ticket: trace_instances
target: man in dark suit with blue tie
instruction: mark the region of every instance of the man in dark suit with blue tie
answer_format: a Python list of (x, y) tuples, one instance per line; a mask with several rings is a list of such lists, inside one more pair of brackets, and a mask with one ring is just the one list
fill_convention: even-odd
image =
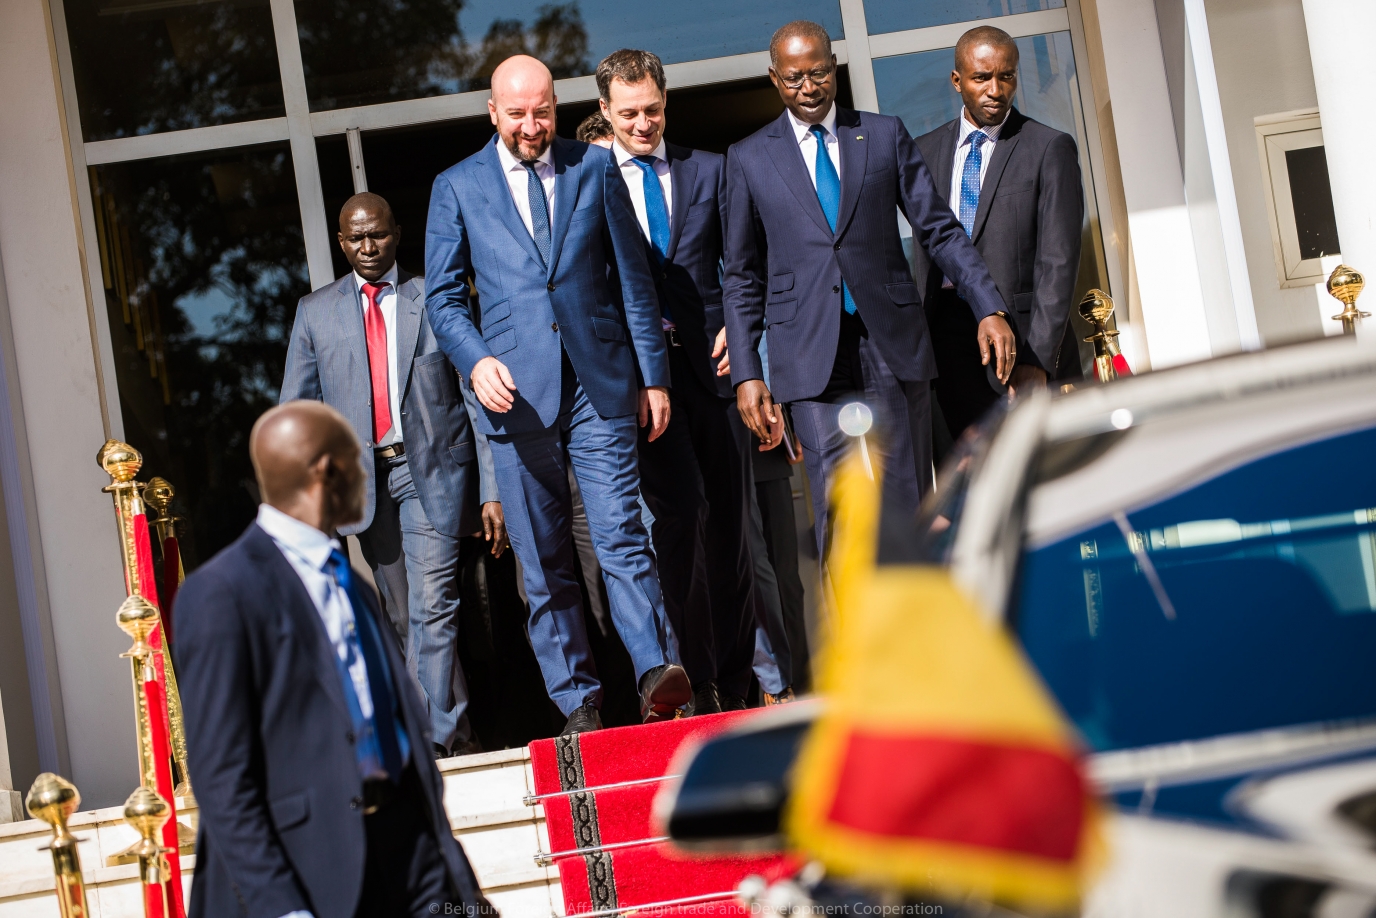
[[(932, 480), (929, 382), (937, 373), (919, 295), (902, 248), (897, 219), (900, 209), (912, 227), (914, 240), (952, 280), (976, 317), (979, 348), (1006, 381), (1017, 349), (997, 288), (961, 225), (937, 191), (922, 156), (898, 118), (836, 107), (836, 62), (826, 30), (814, 22), (796, 21), (779, 28), (770, 43), (770, 75), (786, 107), (780, 117), (728, 151), (729, 208), (725, 268), (726, 325), (738, 405), (749, 428), (764, 441), (771, 438), (781, 421), (774, 400), (789, 404), (811, 483), (819, 550), (824, 552), (827, 533), (827, 497), (832, 471), (849, 446), (837, 420), (842, 406), (858, 398), (868, 403), (881, 430), (885, 497), (890, 506), (913, 515)], [(767, 323), (773, 393), (764, 383), (757, 345)]]
[(646, 246), (660, 304), (671, 377), (671, 420), (663, 435), (653, 441), (642, 435), (640, 446), (643, 494), (654, 516), (653, 537), (668, 611), (679, 641), (682, 659), (694, 688), (694, 714), (744, 708), (749, 686), (754, 639), (753, 568), (749, 544), (751, 474), (749, 434), (740, 417), (727, 375), (720, 370), (725, 343), (720, 276), (725, 202), (725, 157), (665, 142), (666, 77), (660, 59), (649, 51), (622, 49), (606, 57), (595, 70), (601, 108), (614, 130), (613, 155), (627, 187)]
[(426, 710), (370, 591), (360, 586), (333, 533), (363, 517), (365, 476), (359, 441), (342, 414), (317, 401), (294, 401), (268, 411), (253, 427), (249, 448), (262, 498), (258, 518), (239, 539), (190, 575), (177, 594), (175, 654), (185, 709), (190, 768), (200, 812), (190, 913), (205, 918), (366, 916), (370, 918), (418, 918), (436, 914), (493, 915), (445, 815), (441, 778), (429, 753), (432, 736)]
[(602, 689), (593, 666), (574, 567), (567, 465), (573, 467), (606, 585), (613, 622), (635, 666), (644, 719), (666, 718), (689, 701), (691, 690), (666, 613), (649, 538), (640, 516), (636, 424), (651, 425), (650, 439), (657, 439), (670, 420), (668, 359), (655, 289), (630, 198), (608, 150), (556, 137), (553, 80), (546, 66), (531, 57), (515, 56), (494, 70), (489, 111), (498, 135), (481, 151), (440, 174), (432, 190), (426, 240), (427, 310), (438, 341), (482, 403), (476, 422), (489, 438), (510, 541), (521, 563), (530, 611), (528, 630), (550, 696), (568, 718), (565, 733), (599, 728)]

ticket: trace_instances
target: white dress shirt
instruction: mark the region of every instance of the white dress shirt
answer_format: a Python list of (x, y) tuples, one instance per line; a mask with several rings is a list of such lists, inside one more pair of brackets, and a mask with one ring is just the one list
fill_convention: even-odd
[[(981, 128), (971, 122), (967, 110), (962, 106), (958, 129), (958, 138), (955, 150), (949, 198), (949, 205), (956, 217), (960, 219), (960, 195), (964, 166), (972, 147), (969, 138), (974, 131), (981, 129), (988, 139), (981, 144), (981, 162), (979, 179), (981, 187), (988, 170), (1000, 131), (1007, 118), (999, 124)], [(954, 283), (947, 277), (942, 284), (943, 289), (954, 289)]]
[[(815, 189), (816, 185), (816, 136), (811, 132), (812, 125), (801, 121), (790, 110), (786, 109), (789, 120), (793, 127), (802, 155)], [(839, 143), (835, 130), (837, 117), (834, 103), (821, 123), (826, 132), (826, 148), (839, 179), (840, 173)]]
[[(620, 169), (621, 174), (627, 186), (639, 224), (647, 240), (650, 238), (650, 233), (644, 193), (643, 171), (634, 161), (635, 155), (627, 151), (618, 143), (613, 142), (612, 150)], [(660, 182), (666, 205), (667, 216), (672, 227), (673, 201), (671, 172), (663, 139), (650, 156), (654, 157), (653, 167)]]
[[(257, 524), (269, 535), (300, 578), (315, 606), (340, 662), (347, 660), (348, 651), (345, 637), (355, 629), (353, 610), (348, 596), (325, 567), (332, 550), (340, 548), (340, 543), (323, 532), (282, 512), (264, 502), (258, 506)], [(373, 708), (366, 667), (362, 654), (358, 654), (348, 671), (364, 718), (372, 717)]]
[[(387, 285), (379, 298), (379, 307), (383, 317), (386, 331), (387, 345), (389, 402), (392, 426), (376, 445), (387, 446), (402, 441), (401, 408), (401, 395), (398, 390), (397, 329), (397, 303), (398, 269), (395, 263), (379, 282)], [(368, 282), (354, 271), (353, 277), (359, 289), (360, 301), (366, 319), (368, 300), (361, 287)]]
[[(496, 146), (512, 198), (528, 232), (535, 238), (530, 207), (527, 168), (509, 150), (502, 138), (498, 137)], [(547, 211), (552, 231), (554, 210), (555, 184), (555, 170), (551, 145), (535, 162), (535, 169), (544, 189), (547, 205)]]

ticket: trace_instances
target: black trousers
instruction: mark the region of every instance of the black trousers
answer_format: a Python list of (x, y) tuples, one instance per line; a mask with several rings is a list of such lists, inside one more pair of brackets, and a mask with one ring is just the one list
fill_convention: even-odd
[[(434, 835), (419, 779), (413, 766), (407, 766), (394, 798), (375, 812), (364, 817), (367, 845), (363, 885), (355, 918), (428, 918), (436, 914), (464, 914), (461, 900), (453, 891), (447, 868)], [(413, 749), (412, 755), (427, 755), (428, 750)]]
[(982, 365), (977, 336), (978, 324), (969, 306), (952, 289), (938, 289), (926, 302), (925, 309), (939, 376), (933, 383), (934, 392), (952, 440), (958, 440), (963, 431), (982, 417), (1004, 394), (995, 387), (994, 360), (988, 366)]
[(744, 698), (749, 689), (754, 643), (753, 566), (749, 548), (751, 472), (750, 436), (732, 399), (724, 399), (701, 384), (681, 347), (669, 347), (671, 415), (669, 429), (651, 444), (642, 429), (639, 454), (643, 495), (655, 519), (652, 534), (667, 611), (679, 641), (681, 658), (693, 685), (715, 678), (722, 688)]
[[(786, 682), (799, 694), (811, 689), (811, 662), (805, 615), (804, 586), (799, 573), (799, 547), (790, 473), (789, 477), (774, 477), (756, 482), (757, 503), (767, 555), (766, 563), (772, 568), (789, 652), (789, 673), (783, 673)], [(782, 448), (760, 455), (773, 457), (791, 473), (791, 468), (782, 458)], [(761, 465), (757, 459), (755, 466), (758, 475)]]

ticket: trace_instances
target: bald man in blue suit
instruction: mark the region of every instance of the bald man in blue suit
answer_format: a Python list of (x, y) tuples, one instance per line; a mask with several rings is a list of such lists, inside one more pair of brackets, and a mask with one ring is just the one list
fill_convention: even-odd
[(692, 694), (665, 610), (649, 536), (640, 516), (636, 424), (649, 425), (652, 440), (667, 427), (669, 370), (659, 307), (630, 197), (607, 150), (556, 137), (553, 80), (547, 68), (534, 58), (516, 55), (493, 72), (489, 111), (499, 134), (483, 150), (439, 175), (432, 192), (426, 239), (427, 309), (436, 339), (482, 404), (475, 421), (489, 439), (511, 544), (521, 563), (530, 611), (528, 630), (550, 696), (568, 718), (565, 733), (598, 729), (602, 694), (587, 639), (573, 557), (568, 464), (578, 483), (607, 589), (613, 622), (635, 666), (644, 720), (669, 718)]

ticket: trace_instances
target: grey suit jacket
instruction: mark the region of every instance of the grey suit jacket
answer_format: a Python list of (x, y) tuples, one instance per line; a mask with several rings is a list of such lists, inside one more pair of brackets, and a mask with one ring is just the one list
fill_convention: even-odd
[[(397, 310), (398, 387), (402, 394), (401, 417), (407, 459), (421, 504), (434, 529), (453, 538), (480, 530), (480, 503), (498, 500), (487, 440), (470, 422), (471, 394), (439, 347), (425, 315), (425, 279), (399, 271)], [(302, 298), (296, 313), (279, 402), (306, 398), (325, 402), (343, 413), (364, 445), (366, 494), (364, 519), (357, 525), (340, 528), (341, 535), (358, 534), (372, 525), (378, 484), (372, 454), (372, 400), (362, 301), (352, 273)]]
[[(1017, 362), (1035, 365), (1056, 377), (1078, 274), (1085, 203), (1075, 139), (1012, 109), (1000, 133), (983, 182), (971, 239), (988, 267), (1014, 323), (1018, 338), (1029, 346), (1019, 348)], [(942, 196), (948, 203), (959, 123), (956, 119), (915, 140)], [(927, 303), (942, 283), (942, 275), (919, 246), (914, 249), (914, 277)]]

